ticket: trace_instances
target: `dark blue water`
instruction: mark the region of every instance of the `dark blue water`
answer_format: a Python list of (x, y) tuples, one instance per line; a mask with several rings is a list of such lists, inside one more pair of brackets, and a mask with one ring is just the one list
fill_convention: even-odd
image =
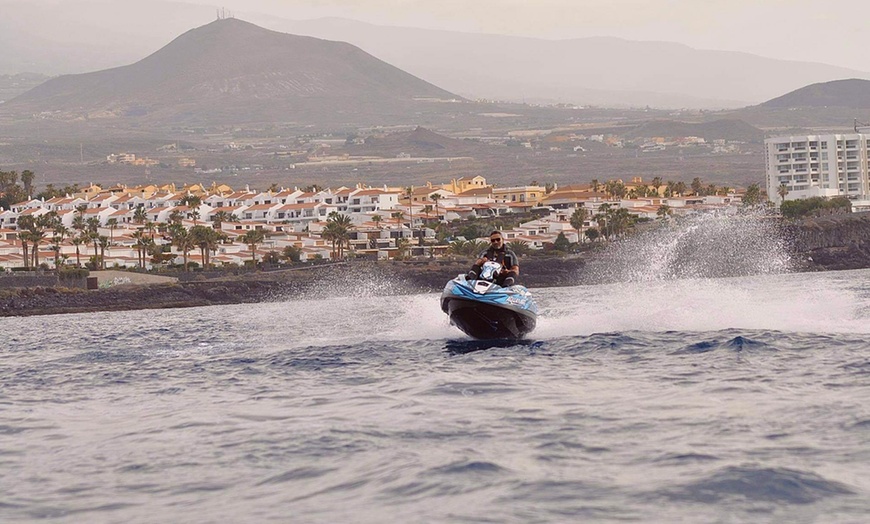
[(523, 343), (482, 344), (465, 339), (440, 312), (436, 295), (366, 297), (365, 289), (352, 296), (224, 307), (0, 319), (5, 345), (0, 351), (0, 521), (135, 522), (866, 522), (870, 505), (870, 271), (533, 289), (543, 312), (537, 332)]

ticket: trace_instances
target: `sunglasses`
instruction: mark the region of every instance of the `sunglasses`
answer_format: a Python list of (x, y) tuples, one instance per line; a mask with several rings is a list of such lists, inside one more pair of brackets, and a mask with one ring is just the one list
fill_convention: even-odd
[(497, 243), (502, 242), (502, 239), (500, 238), (491, 238), (490, 241), (492, 243)]

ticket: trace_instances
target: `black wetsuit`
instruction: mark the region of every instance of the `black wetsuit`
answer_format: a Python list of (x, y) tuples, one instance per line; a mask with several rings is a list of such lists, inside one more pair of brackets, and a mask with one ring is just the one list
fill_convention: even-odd
[[(510, 269), (518, 264), (518, 259), (515, 253), (511, 250), (502, 247), (498, 249), (490, 246), (486, 251), (480, 254), (478, 258), (486, 257), (490, 261), (494, 261), (499, 263), (508, 271), (498, 274), (496, 282), (499, 285), (503, 285), (505, 278), (512, 277), (515, 281), (518, 277), (518, 273)], [(483, 265), (474, 264), (469, 273), (479, 276)]]

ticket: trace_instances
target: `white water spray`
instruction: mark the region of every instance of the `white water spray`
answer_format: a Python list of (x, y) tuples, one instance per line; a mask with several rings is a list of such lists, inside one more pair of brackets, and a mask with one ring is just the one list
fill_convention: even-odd
[(713, 278), (786, 273), (793, 267), (785, 241), (774, 220), (753, 214), (743, 215), (708, 213), (673, 220), (668, 223), (612, 244), (590, 265), (583, 278), (585, 283), (668, 281), (689, 278)]

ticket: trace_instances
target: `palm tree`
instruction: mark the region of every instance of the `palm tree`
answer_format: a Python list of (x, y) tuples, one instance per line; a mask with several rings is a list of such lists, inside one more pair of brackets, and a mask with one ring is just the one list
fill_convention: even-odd
[(784, 183), (777, 188), (777, 193), (782, 201), (784, 201), (789, 192), (788, 188)]
[(434, 194), (430, 195), (430, 199), (434, 201), (435, 207), (435, 211), (436, 217), (439, 223), (441, 222), (439, 210), (439, 201), (442, 197), (443, 196), (439, 193), (432, 193)]
[(521, 240), (515, 240), (507, 243), (507, 249), (514, 251), (518, 256), (523, 256), (528, 254), (531, 250), (531, 249), (527, 241)]
[(33, 258), (33, 267), (36, 268), (39, 264), (39, 245), (45, 240), (46, 234), (46, 230), (53, 227), (57, 219), (56, 213), (52, 212), (45, 215), (40, 216), (30, 221), (28, 225), (28, 229), (30, 233), (29, 237), (30, 241), (33, 245), (33, 249), (31, 255)]
[(327, 226), (322, 229), (321, 234), (321, 238), (331, 243), (332, 246), (330, 258), (334, 261), (337, 257), (337, 252), (336, 247), (337, 237), (336, 239), (337, 234), (335, 226), (331, 224), (327, 223)]
[(448, 247), (448, 251), (453, 254), (460, 255), (465, 255), (467, 252), (467, 247), (468, 241), (458, 239), (449, 243)]
[(425, 215), (427, 224), (428, 224), (431, 212), (433, 211), (433, 207), (430, 205), (425, 205), (422, 210)]
[(80, 258), (80, 250), (79, 246), (83, 243), (83, 237), (81, 234), (72, 237), (71, 240), (72, 244), (75, 246), (76, 254), (76, 263), (77, 267), (81, 267)]
[(409, 226), (413, 232), (413, 207), (412, 209), (413, 202), (413, 186), (407, 186), (404, 191), (404, 195), (408, 198), (409, 214)]
[(100, 249), (100, 257), (99, 261), (100, 263), (100, 267), (104, 270), (106, 269), (105, 260), (105, 249), (111, 245), (109, 237), (103, 235), (99, 235), (97, 239)]
[[(29, 269), (29, 262), (28, 243), (30, 240), (30, 232), (26, 229), (21, 229), (17, 234), (18, 239), (22, 242), (22, 247), (24, 266), (25, 270)], [(21, 219), (19, 221), (19, 228), (20, 224)], [(22, 217), (23, 219), (28, 217)]]
[(94, 263), (97, 264), (98, 260), (98, 247), (99, 238), (98, 229), (100, 225), (99, 219), (95, 217), (91, 217), (85, 221), (85, 225), (87, 232), (88, 241), (93, 243), (94, 251)]
[(396, 240), (396, 245), (400, 258), (404, 258), (409, 245), (410, 245), (410, 241), (406, 238), (403, 237)]
[(301, 259), (302, 249), (296, 246), (292, 245), (288, 245), (283, 249), (282, 254), (285, 259), (292, 263), (299, 262)]
[(184, 217), (183, 213), (175, 208), (170, 214), (168, 218), (171, 225), (172, 224), (180, 224)]
[(17, 236), (22, 243), (22, 248), (24, 264), (25, 269), (29, 269), (30, 265), (31, 255), (28, 245), (32, 237), (32, 230), (35, 225), (34, 217), (27, 215), (19, 218), (17, 227), (18, 231)]
[(585, 236), (592, 242), (593, 242), (598, 238), (600, 237), (600, 233), (598, 229), (593, 227), (592, 228), (588, 228), (585, 232)]
[(81, 204), (75, 207), (76, 216), (73, 221), (73, 227), (77, 229), (84, 229), (85, 225), (84, 213), (88, 208), (88, 204)]
[(132, 235), (135, 240), (135, 246), (137, 250), (138, 261), (140, 269), (144, 269), (145, 263), (145, 254), (150, 240), (144, 232), (140, 230), (136, 230)]
[(133, 216), (134, 222), (138, 224), (143, 224), (147, 219), (147, 211), (144, 206), (141, 204), (137, 206)]
[(391, 214), (391, 218), (395, 218), (397, 225), (397, 229), (398, 227), (401, 231), (401, 225), (404, 218), (404, 213), (401, 211), (397, 211), (392, 213)]
[(182, 224), (173, 224), (170, 231), (172, 236), (172, 244), (182, 251), (183, 259), (183, 268), (185, 272), (188, 271), (188, 256), (190, 251), (195, 245), (194, 239), (189, 230), (187, 230)]
[(154, 240), (154, 234), (156, 230), (157, 232), (158, 226), (154, 222), (150, 221), (146, 221), (144, 225), (144, 230), (149, 232), (150, 234), (150, 238), (153, 243)]
[(657, 211), (657, 215), (661, 220), (665, 220), (672, 215), (673, 212), (670, 206), (666, 204), (662, 204)]
[(610, 204), (604, 203), (599, 206), (598, 213), (593, 218), (598, 224), (600, 230), (605, 238), (608, 238), (612, 234), (611, 221), (613, 211)]
[(491, 243), (487, 240), (475, 240), (470, 242), (470, 255), (475, 256), (487, 250)]
[(69, 230), (58, 221), (54, 226), (54, 234), (52, 238), (53, 243), (52, 248), (55, 254), (55, 270), (59, 269), (59, 263), (61, 244), (66, 236), (69, 234)]
[(634, 224), (634, 217), (624, 208), (620, 208), (613, 211), (611, 219), (611, 233), (617, 236), (617, 237), (622, 235)]
[(234, 216), (230, 213), (226, 211), (221, 210), (212, 215), (212, 222), (214, 230), (220, 230), (223, 222), (229, 222), (233, 220)]
[(194, 242), (200, 249), (203, 262), (203, 267), (210, 267), (210, 253), (216, 249), (221, 237), (220, 233), (209, 227), (198, 225), (191, 228), (191, 234)]
[(327, 225), (326, 229), (329, 230), (329, 234), (337, 244), (338, 248), (338, 257), (343, 259), (343, 247), (346, 243), (349, 247), (349, 236), (350, 230), (354, 227), (349, 216), (335, 212), (329, 214), (327, 221)]
[(199, 207), (201, 206), (202, 202), (202, 198), (196, 195), (188, 194), (179, 201), (190, 209), (187, 213), (186, 217), (193, 220), (195, 226), (197, 225), (197, 221), (200, 217)]
[(663, 181), (661, 177), (654, 177), (651, 184), (652, 186), (655, 190), (656, 196), (660, 196), (659, 193), (659, 189), (662, 185)]
[(202, 203), (202, 198), (196, 195), (188, 194), (180, 199), (180, 203), (190, 208), (198, 208)]
[(113, 218), (111, 218), (107, 220), (106, 225), (109, 227), (110, 231), (110, 242), (113, 242), (113, 233), (115, 228), (117, 227), (118, 223), (117, 219)]
[(372, 220), (375, 224), (378, 229), (381, 229), (380, 224), (383, 218), (381, 215), (375, 214), (377, 215), (372, 216)]
[(580, 207), (577, 207), (570, 217), (570, 222), (571, 226), (575, 228), (578, 238), (578, 242), (582, 242), (581, 231), (586, 220), (588, 215), (587, 209), (581, 205)]
[(256, 245), (264, 241), (265, 237), (265, 233), (259, 229), (253, 229), (255, 230), (250, 230), (240, 237), (241, 241), (250, 247), (252, 255), (252, 262), (255, 267), (256, 265)]
[(33, 263), (33, 267), (36, 269), (39, 265), (39, 246), (45, 239), (46, 234), (44, 229), (40, 228), (35, 228), (37, 229), (31, 231), (30, 239), (33, 247), (32, 251)]

